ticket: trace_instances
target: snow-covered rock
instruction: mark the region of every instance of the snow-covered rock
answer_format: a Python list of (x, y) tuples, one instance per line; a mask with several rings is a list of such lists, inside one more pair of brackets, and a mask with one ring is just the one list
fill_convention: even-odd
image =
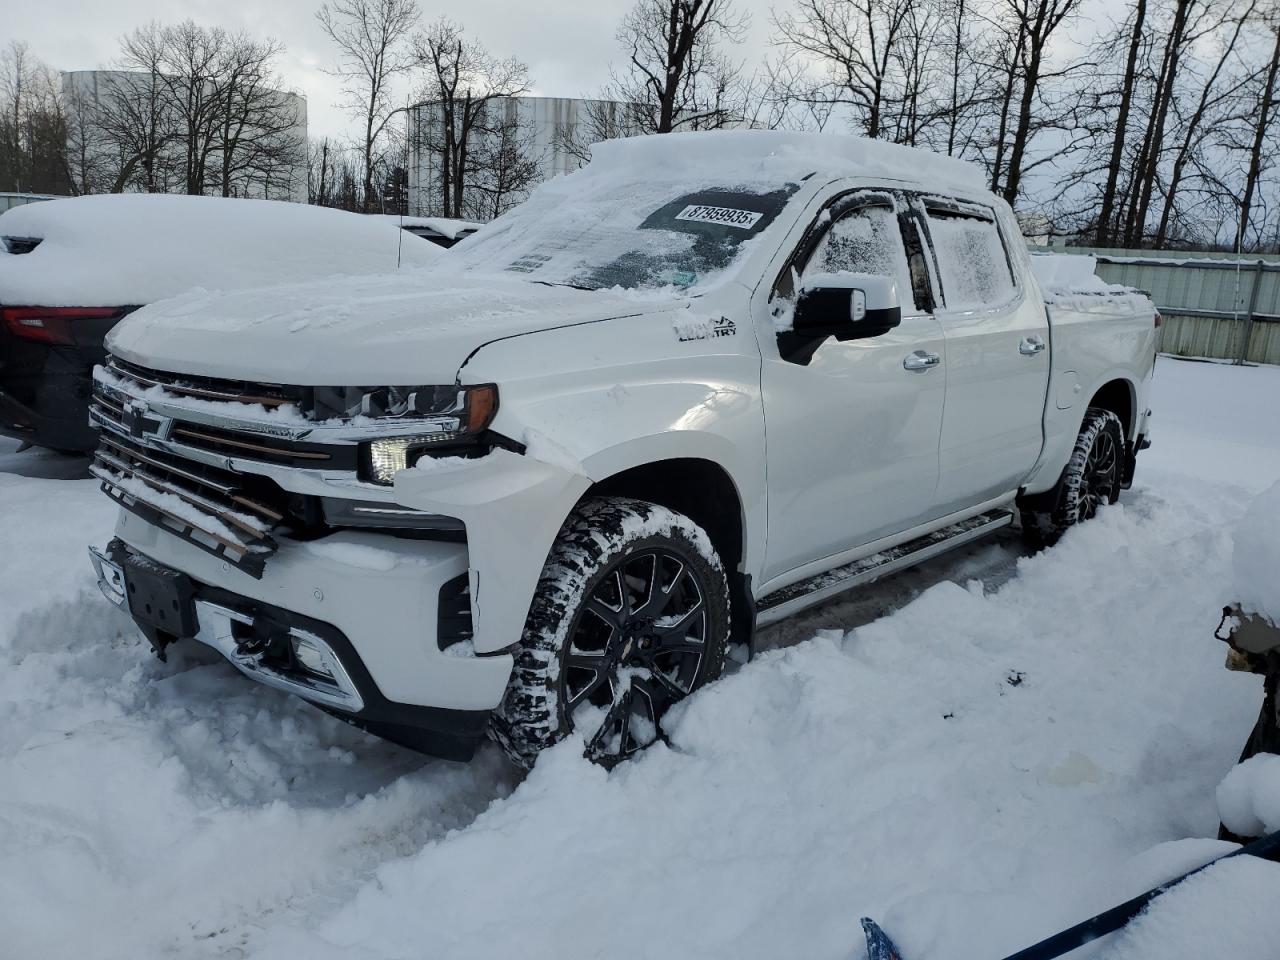
[(1240, 836), (1258, 836), (1280, 830), (1280, 756), (1265, 753), (1253, 756), (1232, 769), (1217, 789), (1217, 800), (1220, 819), (1228, 829)]

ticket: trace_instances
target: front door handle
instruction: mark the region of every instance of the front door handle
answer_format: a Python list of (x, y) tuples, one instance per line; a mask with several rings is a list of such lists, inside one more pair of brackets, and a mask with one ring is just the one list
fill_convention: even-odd
[(909, 371), (925, 371), (939, 365), (941, 361), (940, 355), (917, 349), (903, 359), (903, 368)]
[(1023, 338), (1019, 346), (1019, 353), (1025, 356), (1034, 356), (1044, 351), (1046, 346), (1043, 338), (1037, 335), (1034, 335)]

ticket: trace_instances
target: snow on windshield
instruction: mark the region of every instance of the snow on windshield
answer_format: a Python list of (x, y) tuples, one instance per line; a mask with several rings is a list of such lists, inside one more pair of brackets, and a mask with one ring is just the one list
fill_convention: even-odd
[(568, 203), (560, 191), (544, 190), (454, 252), (462, 270), (505, 271), (534, 281), (592, 289), (617, 288), (640, 290), (672, 289), (696, 293), (714, 284), (728, 272), (752, 240), (766, 231), (798, 187), (796, 183), (708, 184), (692, 189), (653, 179), (620, 182), (610, 177), (599, 183), (585, 178)]

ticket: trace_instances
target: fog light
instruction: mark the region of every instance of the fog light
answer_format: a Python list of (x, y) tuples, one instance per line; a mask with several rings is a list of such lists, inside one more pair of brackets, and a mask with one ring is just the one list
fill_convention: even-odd
[(335, 679), (326, 652), (309, 640), (301, 638), (293, 637), (292, 642), (294, 657), (298, 665), (309, 672), (331, 680)]

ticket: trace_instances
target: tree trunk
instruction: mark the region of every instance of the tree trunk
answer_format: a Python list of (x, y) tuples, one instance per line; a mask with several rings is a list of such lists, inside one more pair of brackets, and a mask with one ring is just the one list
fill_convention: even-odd
[(1236, 240), (1236, 250), (1243, 250), (1248, 228), (1253, 198), (1261, 171), (1261, 156), (1274, 100), (1274, 89), (1277, 73), (1280, 69), (1280, 28), (1274, 28), (1276, 36), (1271, 59), (1267, 69), (1255, 133), (1250, 155), (1250, 162), (1244, 194), (1242, 199), (1239, 225)]
[(1163, 139), (1169, 106), (1174, 96), (1174, 91), (1187, 23), (1191, 9), (1196, 0), (1178, 0), (1175, 15), (1174, 36), (1169, 67), (1165, 81), (1164, 90), (1160, 100), (1158, 117), (1154, 132), (1154, 139), (1148, 157), (1148, 169), (1143, 181), (1139, 205), (1134, 219), (1136, 230), (1134, 239), (1140, 242), (1144, 239), (1147, 218), (1155, 182), (1158, 178), (1159, 166), (1163, 148)]
[(1247, 18), (1251, 15), (1255, 4), (1250, 4), (1248, 10), (1238, 19), (1230, 40), (1225, 46), (1215, 67), (1203, 88), (1196, 109), (1189, 121), (1171, 172), (1170, 182), (1166, 191), (1160, 221), (1153, 244), (1156, 249), (1161, 249), (1166, 241), (1178, 191), (1187, 162), (1190, 156), (1194, 141), (1209, 105), (1215, 85), (1233, 51)]
[(965, 13), (965, 0), (957, 0), (954, 43), (952, 61), (950, 111), (947, 152), (948, 156), (954, 156), (958, 122), (959, 106), (959, 86), (961, 47), (963, 39), (963, 28)]
[(1003, 192), (1004, 199), (1012, 207), (1015, 203), (1020, 189), (1021, 165), (1029, 137), (1036, 87), (1038, 83), (1042, 52), (1042, 44), (1038, 38), (1033, 37), (1020, 102), (1018, 121), (1010, 154), (1008, 170)]
[(1017, 57), (1025, 39), (1025, 25), (1020, 20), (1016, 44), (1012, 47), (1001, 100), (1001, 109), (996, 144), (996, 153), (994, 158), (991, 188), (993, 192), (1000, 192), (1000, 184), (1003, 171), (1004, 151), (1008, 128), (1009, 113), (1017, 78)]
[(1141, 46), (1146, 9), (1146, 0), (1136, 0), (1134, 22), (1126, 63), (1125, 73), (1116, 123), (1116, 129), (1108, 169), (1108, 174), (1095, 231), (1095, 245), (1106, 246), (1112, 239), (1111, 226), (1128, 122), (1136, 76), (1136, 65)]

